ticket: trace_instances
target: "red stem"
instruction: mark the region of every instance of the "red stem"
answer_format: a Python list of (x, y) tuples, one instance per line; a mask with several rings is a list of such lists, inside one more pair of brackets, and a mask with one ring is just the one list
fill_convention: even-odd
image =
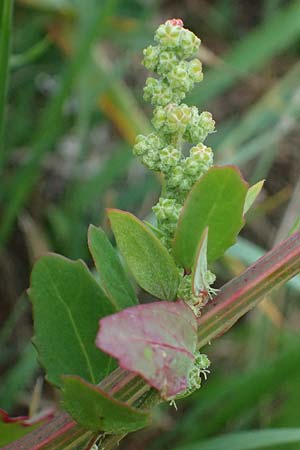
[(223, 334), (236, 323), (236, 321), (254, 307), (261, 300), (263, 296), (287, 281), (300, 271), (300, 232), (298, 231), (291, 236), (262, 257), (248, 268), (241, 274), (223, 286), (220, 292), (213, 301), (208, 311), (199, 319), (198, 346), (201, 347), (213, 339)]

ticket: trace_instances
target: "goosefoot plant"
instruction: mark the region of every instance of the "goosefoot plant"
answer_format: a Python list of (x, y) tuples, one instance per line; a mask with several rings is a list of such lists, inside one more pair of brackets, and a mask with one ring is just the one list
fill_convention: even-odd
[(148, 136), (138, 135), (133, 151), (147, 168), (162, 174), (162, 194), (153, 209), (156, 220), (154, 224), (144, 223), (129, 213), (114, 209), (108, 209), (108, 215), (118, 248), (138, 285), (153, 297), (152, 303), (138, 305), (138, 299), (117, 254), (102, 229), (92, 226), (89, 230), (88, 243), (98, 273), (95, 277), (81, 261), (71, 261), (58, 255), (43, 256), (33, 269), (29, 294), (33, 307), (35, 335), (34, 342), (49, 382), (60, 389), (64, 411), (55, 413), (39, 428), (32, 430), (33, 425), (27, 424), (27, 434), (16, 442), (3, 446), (4, 450), (71, 449), (89, 449), (99, 447), (110, 450), (126, 434), (149, 424), (151, 407), (163, 400), (174, 401), (193, 392), (201, 386), (201, 377), (206, 378), (210, 363), (208, 357), (198, 351), (204, 345), (227, 330), (273, 288), (288, 280), (300, 270), (300, 236), (297, 232), (239, 276), (223, 287), (219, 293), (212, 287), (216, 276), (207, 268), (232, 245), (244, 223), (244, 216), (259, 193), (262, 183), (249, 187), (235, 166), (213, 167), (213, 151), (203, 143), (215, 125), (211, 114), (186, 105), (183, 101), (188, 91), (203, 78), (200, 60), (194, 58), (201, 42), (192, 32), (184, 28), (181, 19), (173, 19), (160, 26), (155, 34), (156, 45), (144, 50), (144, 66), (158, 76), (147, 78), (144, 97), (154, 105), (153, 124), (155, 131)]

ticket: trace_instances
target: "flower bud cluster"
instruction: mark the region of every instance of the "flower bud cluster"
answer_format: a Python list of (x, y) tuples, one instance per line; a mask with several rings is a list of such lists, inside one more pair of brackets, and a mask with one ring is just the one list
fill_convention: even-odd
[[(199, 316), (200, 310), (205, 306), (209, 299), (209, 292), (204, 292), (199, 295), (194, 295), (192, 287), (192, 275), (184, 275), (181, 279), (177, 295), (179, 299), (184, 300), (192, 309), (196, 316)], [(209, 284), (212, 284), (215, 280), (215, 275), (208, 270), (207, 273), (207, 279)]]
[(144, 50), (144, 56), (143, 63), (146, 68), (160, 76), (159, 80), (151, 77), (147, 80), (144, 92), (144, 96), (146, 100), (151, 102), (155, 106), (164, 106), (171, 102), (175, 103), (179, 103), (193, 87), (194, 83), (202, 81), (203, 77), (201, 62), (197, 59), (186, 60), (192, 57), (198, 51), (200, 44), (200, 39), (191, 31), (184, 28), (182, 21), (175, 21), (173, 20), (159, 26), (155, 34), (156, 47), (151, 45)]
[[(154, 106), (152, 123), (155, 131), (146, 136), (142, 135), (137, 136), (133, 152), (149, 170), (163, 173), (164, 178), (163, 191), (158, 202), (153, 208), (157, 221), (157, 227), (160, 232), (160, 239), (171, 253), (172, 242), (180, 214), (185, 198), (193, 186), (200, 178), (213, 164), (213, 153), (210, 147), (205, 146), (204, 142), (208, 135), (214, 131), (215, 123), (210, 113), (205, 111), (200, 113), (197, 107), (185, 105), (182, 101), (195, 84), (203, 80), (202, 63), (195, 57), (200, 45), (200, 39), (193, 33), (183, 27), (183, 22), (179, 19), (172, 19), (159, 26), (155, 34), (156, 45), (150, 45), (145, 49), (143, 62), (144, 66), (155, 74), (156, 78), (148, 77), (144, 90), (144, 98)], [(198, 316), (200, 307), (206, 303), (208, 296), (195, 296), (192, 291), (191, 276), (182, 274), (182, 279), (178, 293), (178, 297), (188, 303)], [(188, 143), (191, 147), (188, 155), (184, 154), (183, 149), (184, 142)]]
[(206, 379), (208, 374), (210, 373), (209, 369), (210, 365), (210, 361), (206, 355), (201, 353), (198, 350), (195, 354), (195, 360), (193, 366), (190, 371), (188, 375), (188, 386), (186, 390), (181, 394), (175, 397), (178, 399), (183, 398), (188, 396), (192, 393), (197, 390), (201, 387), (202, 375)]

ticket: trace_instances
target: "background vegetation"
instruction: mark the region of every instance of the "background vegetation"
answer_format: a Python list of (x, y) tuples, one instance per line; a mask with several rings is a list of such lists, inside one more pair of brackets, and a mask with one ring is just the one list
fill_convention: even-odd
[[(215, 151), (216, 163), (236, 163), (251, 183), (267, 178), (260, 201), (248, 216), (248, 223), (238, 243), (216, 266), (220, 286), (287, 236), (298, 220), (300, 207), (300, 128), (300, 6), (298, 1), (263, 0), (259, 1), (207, 0), (22, 0), (15, 2), (11, 27), (9, 1), (2, 0), (0, 64), (0, 245), (0, 407), (12, 414), (33, 414), (57, 403), (57, 394), (50, 386), (42, 383), (43, 376), (30, 341), (32, 334), (31, 311), (25, 294), (33, 262), (46, 251), (55, 251), (71, 258), (83, 258), (89, 263), (85, 232), (89, 223), (100, 224), (108, 229), (103, 210), (108, 206), (129, 210), (141, 218), (148, 217), (159, 193), (159, 180), (132, 159), (131, 150), (135, 135), (150, 129), (150, 113), (141, 96), (146, 73), (140, 63), (142, 49), (151, 42), (154, 29), (167, 18), (180, 17), (202, 40), (200, 55), (204, 65), (205, 80), (194, 90), (188, 101), (212, 112), (219, 131), (207, 140)], [(183, 450), (198, 448), (194, 444), (205, 438), (233, 431), (275, 427), (299, 427), (300, 422), (299, 279), (295, 279), (268, 298), (231, 331), (206, 349), (212, 361), (211, 375), (200, 391), (184, 401), (178, 402), (178, 412), (167, 406), (156, 410), (153, 427), (132, 435), (122, 442), (121, 448), (156, 450), (175, 448)], [(9, 83), (5, 108), (6, 84), (9, 70)], [(298, 448), (296, 443), (283, 448)], [(11, 40), (11, 55), (7, 52)]]

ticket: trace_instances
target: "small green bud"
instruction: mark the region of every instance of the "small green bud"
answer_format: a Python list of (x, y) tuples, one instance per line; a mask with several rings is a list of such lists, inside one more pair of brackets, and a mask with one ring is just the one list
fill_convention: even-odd
[(166, 75), (169, 72), (177, 65), (179, 61), (177, 56), (175, 52), (166, 50), (159, 53), (159, 61), (157, 70), (158, 74), (162, 75)]
[(160, 170), (164, 173), (165, 173), (169, 172), (170, 168), (171, 168), (177, 165), (181, 157), (181, 151), (177, 149), (171, 145), (166, 146), (168, 147), (163, 148), (160, 152)]
[(136, 156), (140, 156), (146, 153), (148, 149), (147, 138), (146, 136), (142, 135), (137, 135), (135, 144), (133, 148), (133, 154)]
[(141, 157), (141, 160), (144, 165), (149, 169), (154, 171), (158, 171), (160, 167), (159, 163), (160, 159), (159, 154), (159, 150), (150, 149), (152, 150), (148, 150), (148, 152)]
[(154, 133), (150, 133), (150, 134), (146, 136), (142, 135), (138, 135), (136, 138), (136, 142), (133, 148), (133, 154), (137, 156), (141, 156), (148, 152), (150, 150), (157, 150), (157, 151), (163, 148), (163, 143), (159, 137)]
[(158, 106), (164, 106), (171, 102), (173, 97), (173, 93), (171, 89), (166, 82), (162, 80), (158, 80), (150, 77), (146, 80), (146, 84), (144, 88), (144, 98), (146, 101), (150, 101), (153, 105)]
[(180, 61), (178, 64), (173, 67), (171, 71), (166, 74), (169, 83), (172, 90), (174, 90), (178, 89), (184, 92), (187, 92), (192, 89), (194, 83), (190, 76), (189, 71), (189, 63), (185, 61)]
[(178, 204), (175, 199), (171, 199), (160, 197), (158, 203), (152, 208), (156, 216), (159, 221), (167, 221), (174, 222), (176, 223), (178, 219), (182, 205)]
[(199, 38), (192, 32), (188, 29), (182, 28), (182, 30), (180, 36), (180, 49), (179, 51), (182, 58), (188, 58), (193, 56), (199, 49), (201, 42)]
[(190, 155), (184, 162), (184, 173), (191, 176), (197, 177), (202, 173), (206, 171), (212, 166), (213, 162), (213, 153), (211, 148), (204, 145), (205, 144), (200, 143), (198, 145), (190, 149)]
[(181, 183), (180, 188), (181, 191), (186, 193), (190, 191), (194, 183), (194, 179), (191, 177), (189, 177), (185, 176)]
[(182, 134), (184, 133), (189, 123), (191, 116), (191, 112), (189, 107), (185, 104), (178, 105), (174, 104), (169, 104), (166, 108), (166, 119), (165, 126), (166, 132), (171, 134), (175, 133)]
[(166, 49), (173, 49), (179, 46), (182, 28), (182, 27), (178, 25), (174, 25), (169, 21), (168, 21), (164, 24), (160, 25), (155, 34), (154, 38), (161, 46), (162, 47)]
[(149, 149), (155, 149), (159, 150), (163, 148), (164, 144), (163, 142), (158, 135), (154, 133), (150, 133), (150, 134), (146, 136), (147, 142)]
[(159, 61), (160, 48), (157, 46), (153, 46), (151, 45), (147, 47), (147, 48), (143, 50), (144, 58), (142, 62), (145, 67), (149, 70), (152, 71), (156, 71), (157, 66)]
[(184, 300), (190, 307), (194, 312), (196, 316), (199, 316), (200, 311), (206, 304), (209, 299), (209, 295), (204, 294), (196, 295), (193, 293), (192, 284), (192, 275), (186, 275), (181, 279), (177, 295), (178, 298)]
[(206, 280), (209, 285), (212, 285), (215, 281), (216, 279), (216, 275), (212, 272), (209, 270), (207, 270), (206, 275)]
[(201, 387), (201, 374), (206, 380), (208, 374), (211, 372), (208, 369), (210, 365), (210, 362), (206, 354), (201, 354), (198, 350), (194, 355), (195, 357), (194, 363), (188, 375), (188, 387), (185, 392), (176, 396), (177, 399), (186, 397)]
[(154, 127), (157, 131), (161, 130), (166, 120), (166, 112), (164, 108), (159, 106), (155, 108), (153, 112), (153, 116), (152, 123)]
[(192, 119), (189, 124), (187, 128), (186, 132), (184, 136), (188, 141), (192, 143), (196, 143), (203, 142), (206, 138), (208, 134), (214, 131), (215, 122), (212, 118), (212, 115), (208, 112), (202, 112), (199, 116), (198, 111), (199, 110), (192, 108)]
[(182, 181), (184, 177), (184, 171), (182, 165), (176, 165), (178, 166), (172, 168), (169, 173), (168, 175), (167, 184), (167, 188), (175, 188), (181, 185)]
[(195, 83), (197, 82), (201, 82), (203, 79), (202, 65), (199, 59), (194, 59), (188, 63), (188, 69), (191, 80)]
[(204, 111), (200, 114), (200, 122), (201, 126), (205, 131), (208, 134), (213, 132), (215, 128), (215, 122), (212, 117), (212, 115), (210, 112)]

